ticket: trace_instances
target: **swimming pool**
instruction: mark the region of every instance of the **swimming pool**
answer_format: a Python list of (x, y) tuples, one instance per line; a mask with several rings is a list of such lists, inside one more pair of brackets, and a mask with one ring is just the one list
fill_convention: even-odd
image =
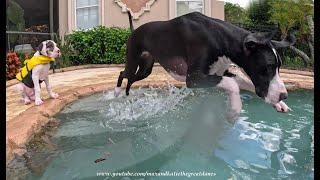
[[(150, 88), (136, 89), (128, 96), (113, 97), (113, 92), (100, 93), (78, 100), (66, 107), (55, 117), (60, 123), (59, 127), (50, 135), (50, 141), (54, 144), (54, 148), (42, 148), (30, 154), (32, 160), (24, 171), (28, 179), (105, 179), (96, 173), (126, 172), (173, 173), (184, 173), (184, 177), (188, 177), (187, 173), (210, 173), (216, 179), (277, 179), (281, 178), (300, 179), (313, 179), (313, 119), (314, 115), (313, 104), (313, 91), (300, 90), (289, 93), (289, 97), (286, 103), (294, 110), (287, 114), (278, 113), (270, 105), (266, 104), (252, 93), (242, 92), (243, 109), (237, 122), (233, 126), (225, 120), (225, 115), (228, 110), (227, 105), (227, 96), (222, 92), (215, 89), (197, 89), (177, 88), (170, 86), (164, 89)], [(162, 179), (162, 176), (152, 176), (151, 179)], [(138, 178), (127, 175), (127, 179)], [(203, 178), (213, 179), (208, 176)]]

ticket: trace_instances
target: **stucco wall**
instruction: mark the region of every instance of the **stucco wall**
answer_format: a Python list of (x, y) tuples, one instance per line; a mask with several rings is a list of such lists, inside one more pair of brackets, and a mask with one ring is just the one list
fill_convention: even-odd
[[(143, 13), (139, 18), (138, 20), (133, 20), (134, 26), (135, 28), (139, 26), (148, 22), (155, 21), (169, 20), (169, 1), (171, 0), (158, 0), (151, 6), (151, 10)], [(108, 27), (114, 26), (121, 27), (129, 27), (128, 14), (121, 11), (121, 7), (116, 4), (113, 0), (109, 0), (105, 2), (105, 22), (104, 24)]]
[(59, 25), (58, 32), (59, 30), (59, 34), (63, 39), (63, 37), (68, 31), (68, 1), (66, 0), (59, 0), (59, 7), (58, 5), (59, 11), (58, 13), (59, 17)]
[[(153, 21), (163, 21), (168, 20), (173, 18), (175, 13), (175, 0), (158, 0), (151, 6), (151, 10), (143, 13), (138, 20), (133, 20), (134, 28), (136, 28), (143, 24)], [(123, 12), (120, 6), (112, 0), (101, 0), (100, 6), (102, 5), (101, 9), (103, 16), (99, 19), (103, 22), (100, 24), (109, 27), (115, 26), (118, 27), (124, 27), (128, 28), (129, 26), (128, 18), (127, 13)], [(73, 30), (75, 25), (74, 10), (75, 0), (59, 0), (59, 34), (62, 36), (69, 33)], [(224, 20), (224, 1), (212, 0), (205, 0), (205, 10), (206, 14), (212, 17)]]
[(211, 7), (212, 5), (212, 9), (211, 13), (213, 18), (215, 18), (219, 19), (224, 20), (224, 1), (220, 1), (212, 0)]
[(224, 15), (225, 17), (224, 10), (224, 1), (212, 0), (211, 4), (212, 8), (211, 13), (213, 18), (215, 18), (219, 19), (224, 20)]

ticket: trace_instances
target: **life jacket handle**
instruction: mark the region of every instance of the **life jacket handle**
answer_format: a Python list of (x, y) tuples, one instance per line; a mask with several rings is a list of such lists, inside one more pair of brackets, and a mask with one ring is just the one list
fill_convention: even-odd
[[(30, 71), (28, 67), (28, 62), (25, 62), (25, 65), (28, 73), (25, 75), (27, 76)], [(23, 77), (22, 72), (20, 69), (20, 76), (22, 81), (25, 77)]]

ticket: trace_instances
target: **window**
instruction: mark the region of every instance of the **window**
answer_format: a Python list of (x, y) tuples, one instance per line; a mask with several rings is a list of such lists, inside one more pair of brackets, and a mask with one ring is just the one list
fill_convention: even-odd
[(176, 0), (176, 7), (177, 7), (176, 11), (176, 15), (179, 16), (192, 12), (196, 12), (195, 11), (202, 13), (204, 12), (204, 0)]
[(79, 29), (85, 29), (92, 28), (99, 25), (99, 4), (98, 0), (76, 0), (76, 28)]

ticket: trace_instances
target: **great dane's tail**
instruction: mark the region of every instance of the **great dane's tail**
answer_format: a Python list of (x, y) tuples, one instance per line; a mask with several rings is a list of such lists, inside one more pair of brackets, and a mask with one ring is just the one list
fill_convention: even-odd
[(134, 30), (132, 19), (132, 16), (129, 10), (127, 10), (127, 12), (129, 19), (130, 29), (132, 33)]

